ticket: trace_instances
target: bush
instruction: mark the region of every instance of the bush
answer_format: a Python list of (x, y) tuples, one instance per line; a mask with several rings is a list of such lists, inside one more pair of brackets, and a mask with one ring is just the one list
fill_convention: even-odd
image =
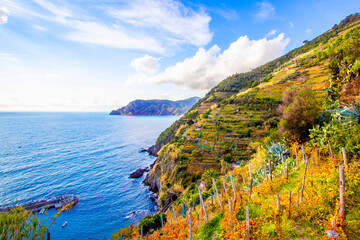
[[(156, 214), (152, 215), (148, 215), (146, 216), (140, 221), (139, 226), (139, 233), (141, 233), (141, 226), (143, 226), (143, 234), (146, 234), (152, 230), (154, 230), (158, 229), (162, 227), (161, 220), (161, 215), (159, 214)], [(161, 212), (164, 223), (166, 222), (166, 216), (163, 212), (162, 214)]]
[(300, 89), (291, 88), (286, 90), (283, 95), (282, 99), (283, 103), (279, 107), (279, 112), (281, 113), (280, 128), (281, 133), (287, 138), (291, 140), (297, 140), (301, 142), (305, 142), (308, 138), (309, 134), (309, 129), (311, 129), (314, 124), (319, 110), (319, 106), (314, 94), (313, 90), (306, 86), (305, 86)]

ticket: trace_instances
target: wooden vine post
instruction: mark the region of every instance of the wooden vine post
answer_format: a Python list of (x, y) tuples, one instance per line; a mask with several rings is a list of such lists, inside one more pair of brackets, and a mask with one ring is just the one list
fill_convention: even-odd
[(212, 178), (216, 193), (219, 203), (221, 210), (223, 210), (222, 204), (221, 201), (220, 196), (218, 192), (217, 185), (216, 187), (216, 182), (214, 178)]
[(142, 240), (143, 238), (143, 225), (141, 225), (141, 234), (140, 239)]
[(251, 199), (252, 189), (252, 178), (251, 167), (251, 163), (249, 166), (250, 183), (249, 188), (249, 201)]
[(345, 179), (344, 166), (339, 166), (340, 190), (340, 202), (339, 206), (340, 210), (340, 215), (344, 220), (345, 218)]
[(346, 151), (345, 147), (342, 147), (342, 153), (344, 160), (344, 164), (346, 168), (348, 165), (348, 160)]
[(228, 174), (230, 174), (230, 178), (233, 190), (234, 196), (234, 201), (236, 201), (236, 192), (234, 183), (231, 172)]
[(319, 165), (320, 157), (320, 150), (321, 149), (317, 148), (317, 165)]
[(173, 204), (172, 207), (175, 223), (177, 220), (177, 219), (175, 211)]
[(227, 193), (226, 183), (226, 179), (224, 179), (223, 183), (225, 194)]
[(303, 163), (305, 163), (305, 155), (304, 144), (302, 144), (301, 147), (302, 151), (302, 155)]
[(333, 151), (331, 145), (330, 140), (328, 140), (329, 151), (330, 151), (331, 157), (333, 160), (334, 156)]
[(281, 211), (281, 208), (279, 194), (277, 194), (277, 204), (278, 212), (280, 215)]
[(288, 164), (287, 162), (286, 165), (286, 177), (288, 180), (289, 174), (289, 173), (288, 170), (289, 172)]
[(295, 148), (296, 161), (297, 167), (298, 169), (299, 165), (298, 154), (297, 148)]
[(283, 156), (281, 153), (282, 166), (283, 164), (283, 171), (285, 177), (286, 175), (286, 170), (285, 161)]
[(303, 195), (305, 184), (305, 178), (307, 169), (308, 161), (308, 157), (305, 165), (305, 169), (304, 173), (302, 186), (300, 196), (300, 203), (301, 203), (303, 199)]
[(233, 231), (233, 226), (231, 214), (232, 211), (231, 206), (231, 198), (229, 198), (228, 201), (229, 208), (230, 218), (230, 226)]
[(269, 169), (270, 179), (272, 182), (272, 166), (271, 165), (272, 161), (270, 158), (269, 163)]
[(249, 214), (249, 208), (250, 207), (246, 206), (246, 220), (247, 234), (247, 240), (250, 240), (250, 229)]
[(202, 194), (199, 186), (198, 186), (200, 201), (203, 208), (206, 220), (207, 222), (208, 220), (208, 218), (206, 210), (205, 204), (203, 200)]
[(191, 208), (189, 208), (189, 239), (192, 240), (192, 219)]
[(291, 190), (289, 190), (289, 219), (291, 216)]

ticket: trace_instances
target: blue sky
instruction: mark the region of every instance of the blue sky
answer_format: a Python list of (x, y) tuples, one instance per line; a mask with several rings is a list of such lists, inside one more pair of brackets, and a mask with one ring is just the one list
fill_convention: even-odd
[(359, 11), (360, 6), (358, 0), (278, 1), (210, 1), (138, 0), (129, 1), (115, 0), (0, 0), (0, 111), (99, 111), (106, 112), (124, 105), (135, 99), (169, 99), (176, 100), (194, 96), (203, 96), (207, 91), (229, 75), (239, 72), (245, 72), (269, 61), (301, 45), (304, 39), (310, 40), (330, 28), (348, 15)]

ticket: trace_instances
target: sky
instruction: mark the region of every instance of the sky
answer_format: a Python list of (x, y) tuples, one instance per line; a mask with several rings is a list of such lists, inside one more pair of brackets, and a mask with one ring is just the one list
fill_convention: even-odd
[(107, 112), (125, 105), (134, 99), (163, 99), (178, 100), (196, 96), (202, 97), (213, 87), (228, 76), (237, 73), (246, 72), (280, 56), (293, 49), (302, 45), (304, 40), (310, 40), (326, 31), (350, 14), (360, 11), (359, 0), (350, 0), (256, 1), (244, 0), (226, 1), (128, 0), (0, 0), (0, 111), (37, 111), (82, 112)]

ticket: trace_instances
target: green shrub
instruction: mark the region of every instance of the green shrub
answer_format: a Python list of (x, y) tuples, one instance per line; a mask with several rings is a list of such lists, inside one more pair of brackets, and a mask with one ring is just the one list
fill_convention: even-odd
[[(158, 229), (162, 227), (161, 220), (161, 215), (158, 213), (153, 215), (148, 215), (146, 216), (140, 221), (139, 226), (139, 233), (141, 233), (141, 225), (143, 228), (143, 234), (146, 234), (152, 230), (154, 230)], [(166, 222), (166, 216), (163, 212), (162, 214), (161, 212), (164, 223)]]
[(284, 93), (282, 99), (283, 103), (280, 105), (279, 110), (281, 112), (280, 129), (281, 133), (287, 138), (291, 140), (297, 140), (303, 142), (307, 140), (309, 135), (309, 129), (311, 129), (315, 122), (319, 109), (320, 111), (319, 105), (315, 97), (314, 91), (307, 86), (305, 86), (299, 89), (293, 88), (287, 89)]

